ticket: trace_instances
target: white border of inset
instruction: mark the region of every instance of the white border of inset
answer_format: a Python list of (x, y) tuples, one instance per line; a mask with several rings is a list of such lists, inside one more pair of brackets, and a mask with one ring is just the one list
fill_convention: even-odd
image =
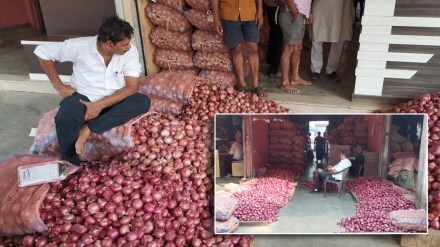
[[(338, 113), (275, 113), (216, 113), (214, 117), (214, 134), (213, 138), (214, 144), (213, 177), (214, 187), (214, 210), (213, 214), (214, 228), (213, 230), (215, 235), (428, 235), (428, 231), (425, 233), (415, 233), (393, 232), (376, 232), (354, 233), (347, 233), (343, 232), (337, 233), (216, 233), (215, 228), (216, 224), (215, 215), (215, 204), (216, 206), (215, 189), (217, 180), (215, 172), (215, 156), (216, 144), (215, 139), (216, 135), (217, 115), (223, 115), (256, 116), (267, 116), (278, 115), (282, 116), (305, 115), (334, 115), (351, 116), (382, 115), (380, 116), (389, 115), (395, 115), (399, 116), (406, 115), (417, 115), (424, 116), (424, 120), (429, 121), (429, 116), (425, 113), (421, 113), (413, 114), (407, 113), (403, 114), (399, 113), (354, 113), (350, 114)], [(425, 178), (425, 184), (428, 185), (428, 154), (428, 149), (426, 151), (427, 153), (425, 159), (425, 171), (427, 175)], [(428, 122), (422, 126), (424, 131), (428, 132)], [(429, 204), (427, 201), (426, 215), (428, 220), (428, 213)], [(426, 147), (428, 148), (428, 137), (426, 134)], [(428, 200), (429, 195), (428, 188), (425, 193)], [(429, 226), (429, 221), (427, 220), (427, 230)]]

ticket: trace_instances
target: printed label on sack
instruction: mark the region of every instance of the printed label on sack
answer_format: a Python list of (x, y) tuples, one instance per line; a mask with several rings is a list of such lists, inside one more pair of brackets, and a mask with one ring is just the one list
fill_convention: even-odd
[(18, 167), (19, 187), (24, 187), (39, 184), (51, 182), (57, 180), (64, 179), (66, 176), (62, 164), (57, 162), (53, 163), (47, 163), (43, 165), (39, 165), (31, 167)]
[(209, 22), (214, 22), (214, 18), (212, 13), (209, 9), (206, 13), (208, 23)]

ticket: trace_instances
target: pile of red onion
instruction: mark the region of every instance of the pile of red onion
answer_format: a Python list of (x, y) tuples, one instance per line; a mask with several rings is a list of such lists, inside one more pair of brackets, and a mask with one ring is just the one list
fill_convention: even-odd
[(40, 213), (49, 230), (45, 233), (10, 238), (0, 237), (0, 245), (14, 246), (120, 246), (250, 246), (253, 239), (249, 236), (213, 236), (213, 167), (212, 123), (215, 112), (238, 112), (244, 109), (254, 112), (287, 112), (287, 109), (277, 106), (274, 102), (249, 94), (237, 93), (230, 87), (226, 88), (210, 84), (199, 83), (194, 91), (191, 104), (184, 107), (184, 113), (176, 119), (170, 115), (152, 114), (137, 122), (132, 128), (132, 136), (135, 147), (114, 158), (86, 164), (84, 170), (74, 174), (62, 182), (52, 183), (50, 190), (41, 207)]
[[(233, 215), (241, 221), (261, 221), (272, 222), (276, 221), (279, 210), (287, 204), (293, 188), (293, 182), (286, 179), (265, 176), (249, 180), (242, 185), (248, 189), (233, 194), (234, 198), (238, 199), (238, 206)], [(272, 172), (275, 176), (282, 177), (281, 171), (274, 171)]]
[(273, 101), (268, 101), (263, 97), (259, 97), (254, 94), (240, 92), (234, 91), (233, 87), (224, 87), (216, 84), (198, 83), (193, 91), (192, 97), (190, 101), (190, 105), (185, 106), (183, 109), (183, 115), (193, 119), (207, 121), (214, 118), (214, 113), (284, 113), (288, 112), (288, 109), (278, 105)]
[(428, 145), (429, 149), (428, 158), (428, 186), (429, 194), (428, 201), (429, 211), (428, 215), (429, 223), (429, 227), (438, 230), (440, 229), (440, 222), (439, 224), (440, 216), (440, 123), (439, 119), (440, 113), (439, 111), (440, 107), (440, 92), (435, 93), (431, 93), (423, 95), (419, 98), (395, 106), (391, 109), (384, 110), (380, 110), (377, 112), (404, 113), (428, 113), (428, 124), (429, 128), (428, 133)]
[(270, 168), (266, 170), (266, 175), (265, 173), (264, 177), (270, 177), (275, 178), (288, 180), (292, 180), (298, 177), (301, 173), (301, 171), (297, 169), (296, 168), (295, 170), (296, 166), (292, 167), (293, 166), (286, 166), (278, 165), (280, 166), (276, 166), (276, 168)]
[(212, 205), (212, 192), (213, 188), (210, 145), (212, 140), (207, 123), (188, 119), (177, 119), (163, 114), (152, 114), (137, 122), (133, 127), (134, 148), (111, 161), (88, 163), (83, 170), (60, 182), (52, 183), (50, 190), (41, 207), (40, 215), (50, 230), (40, 235), (31, 235), (0, 240), (7, 246), (16, 246), (22, 244), (26, 246), (66, 246), (74, 244), (78, 246), (209, 246), (217, 245), (222, 246), (250, 246), (251, 237), (233, 237), (213, 236)]
[(391, 211), (400, 210), (414, 209), (415, 207), (414, 203), (405, 199), (402, 192), (394, 189), (392, 184), (384, 181), (382, 178), (370, 177), (362, 177), (347, 182), (347, 186), (356, 196), (359, 201), (356, 204), (356, 215), (342, 220), (338, 223), (341, 227), (345, 228), (346, 232), (409, 232), (407, 231), (392, 225), (390, 217)]

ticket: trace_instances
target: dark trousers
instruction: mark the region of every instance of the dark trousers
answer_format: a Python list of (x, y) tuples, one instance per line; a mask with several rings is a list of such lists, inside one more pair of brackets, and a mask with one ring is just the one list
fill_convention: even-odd
[[(322, 183), (330, 173), (327, 171), (319, 169), (318, 171), (318, 175), (316, 181), (315, 187), (314, 188), (318, 190), (321, 190)], [(328, 178), (331, 180), (335, 180), (332, 175)]]
[(269, 65), (269, 69), (268, 72), (272, 74), (276, 74), (278, 72), (280, 65), (281, 53), (282, 55), (283, 38), (282, 31), (279, 25), (275, 24), (275, 19), (276, 7), (265, 6), (269, 21), (270, 32), (269, 33), (268, 48), (267, 53), (266, 60)]
[[(65, 98), (61, 101), (59, 110), (55, 118), (56, 130), (62, 159), (70, 162), (75, 165), (80, 165), (80, 159), (76, 152), (75, 146), (81, 126), (86, 123), (84, 119), (86, 110), (86, 107), (79, 100), (91, 102), (86, 96), (75, 92), (73, 95)], [(126, 98), (122, 101), (110, 107), (103, 109), (98, 117), (87, 122), (87, 124), (92, 133), (100, 134), (112, 128), (122, 124), (135, 117), (147, 112), (150, 107), (150, 99), (145, 94), (136, 93)]]
[(360, 16), (358, 19), (356, 16), (356, 20), (357, 18), (360, 22), (362, 19), (362, 18), (364, 11), (365, 4), (365, 0), (352, 0), (354, 1), (355, 9), (355, 13), (356, 15), (356, 11), (358, 3), (360, 4)]
[(324, 154), (324, 149), (315, 149), (316, 151), (316, 159), (322, 161)]

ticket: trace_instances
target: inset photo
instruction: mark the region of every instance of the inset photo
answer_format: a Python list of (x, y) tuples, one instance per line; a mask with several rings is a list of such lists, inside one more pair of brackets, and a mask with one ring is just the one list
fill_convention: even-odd
[(319, 114), (275, 114), (271, 115), (251, 114), (234, 115), (230, 114), (216, 114), (215, 122), (215, 234), (423, 234), (427, 234), (428, 220), (428, 114), (365, 114), (361, 115)]

